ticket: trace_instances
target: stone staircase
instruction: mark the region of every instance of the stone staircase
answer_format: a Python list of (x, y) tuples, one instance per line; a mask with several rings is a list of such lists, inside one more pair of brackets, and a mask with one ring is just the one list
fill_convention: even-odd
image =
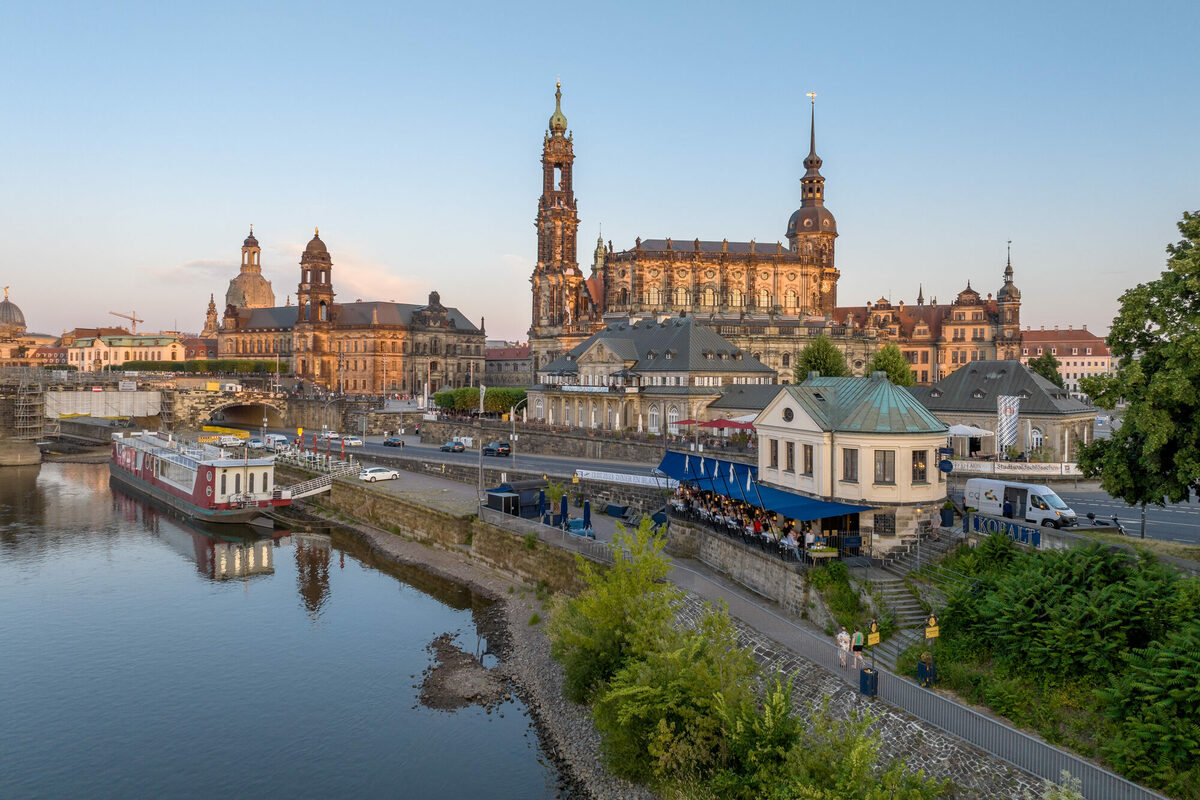
[(881, 576), (871, 581), (886, 611), (895, 621), (897, 630), (888, 640), (872, 648), (877, 664), (894, 671), (899, 655), (912, 644), (923, 639), (927, 616), (921, 601), (907, 586), (905, 578), (911, 571), (939, 560), (958, 543), (958, 539), (947, 531), (942, 531), (938, 539), (923, 535), (918, 543), (916, 539), (901, 552), (884, 560), (880, 566)]

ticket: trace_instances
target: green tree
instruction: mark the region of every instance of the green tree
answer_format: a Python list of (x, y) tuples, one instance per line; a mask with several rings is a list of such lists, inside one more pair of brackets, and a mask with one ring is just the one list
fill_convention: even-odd
[(911, 366), (898, 346), (893, 343), (888, 343), (874, 353), (868, 367), (868, 372), (884, 371), (889, 381), (896, 385), (905, 387), (914, 385), (916, 381)]
[(797, 384), (807, 379), (809, 371), (815, 371), (825, 377), (846, 377), (850, 375), (845, 356), (827, 336), (821, 334), (798, 352), (794, 371)]
[(455, 408), (455, 399), (454, 392), (450, 390), (445, 390), (434, 393), (432, 400), (437, 407), (452, 410)]
[(619, 525), (612, 542), (614, 564), (603, 572), (577, 556), (577, 564), (587, 589), (571, 599), (557, 599), (547, 628), (552, 654), (564, 667), (566, 695), (575, 702), (590, 700), (603, 691), (611, 678), (631, 660), (647, 655), (670, 637), (675, 610), (681, 601), (681, 590), (666, 581), (670, 566), (663, 553), (665, 538), (657, 532), (648, 515), (632, 533)]
[(1063, 380), (1059, 370), (1060, 363), (1050, 350), (1045, 350), (1042, 356), (1031, 359), (1027, 365), (1030, 370), (1053, 383), (1060, 388), (1065, 388)]
[(1146, 505), (1185, 501), (1191, 489), (1200, 488), (1200, 392), (1200, 281), (1200, 212), (1185, 212), (1178, 226), (1183, 238), (1167, 247), (1167, 266), (1158, 279), (1126, 291), (1106, 342), (1117, 363), (1116, 373), (1083, 378), (1081, 387), (1100, 407), (1113, 408), (1122, 400), (1128, 403), (1121, 424), (1108, 438), (1097, 440), (1079, 450), (1079, 465), (1085, 476), (1100, 479), (1103, 490), (1143, 509), (1143, 537)]

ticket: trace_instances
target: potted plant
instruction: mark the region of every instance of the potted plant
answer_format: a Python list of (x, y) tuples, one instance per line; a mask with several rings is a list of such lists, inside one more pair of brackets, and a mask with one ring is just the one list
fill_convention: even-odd
[(942, 527), (952, 527), (954, 523), (954, 504), (947, 498), (940, 511), (940, 519)]

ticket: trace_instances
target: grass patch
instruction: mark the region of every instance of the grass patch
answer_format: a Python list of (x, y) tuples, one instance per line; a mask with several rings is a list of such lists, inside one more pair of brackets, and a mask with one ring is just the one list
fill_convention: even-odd
[(540, 624), (541, 620), (540, 615), (536, 612), (534, 612), (529, 619), (528, 623), (530, 626), (534, 626)]
[(1104, 543), (1128, 546), (1139, 552), (1147, 552), (1191, 560), (1200, 562), (1200, 546), (1149, 538), (1145, 539), (1138, 538), (1137, 533), (1140, 529), (1140, 520), (1130, 524), (1122, 523), (1128, 531), (1136, 533), (1134, 537), (1124, 536), (1114, 533), (1106, 533), (1101, 530), (1082, 527), (1071, 528), (1067, 531)]

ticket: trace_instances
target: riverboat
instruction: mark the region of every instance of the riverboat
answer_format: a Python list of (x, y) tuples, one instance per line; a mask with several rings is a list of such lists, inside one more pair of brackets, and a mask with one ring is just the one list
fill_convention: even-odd
[(290, 491), (274, 486), (274, 457), (250, 457), (246, 451), (236, 454), (215, 446), (176, 439), (172, 435), (150, 432), (113, 433), (113, 448), (109, 466), (112, 480), (196, 520), (218, 523), (247, 523), (277, 508), (290, 505), (292, 500)]

